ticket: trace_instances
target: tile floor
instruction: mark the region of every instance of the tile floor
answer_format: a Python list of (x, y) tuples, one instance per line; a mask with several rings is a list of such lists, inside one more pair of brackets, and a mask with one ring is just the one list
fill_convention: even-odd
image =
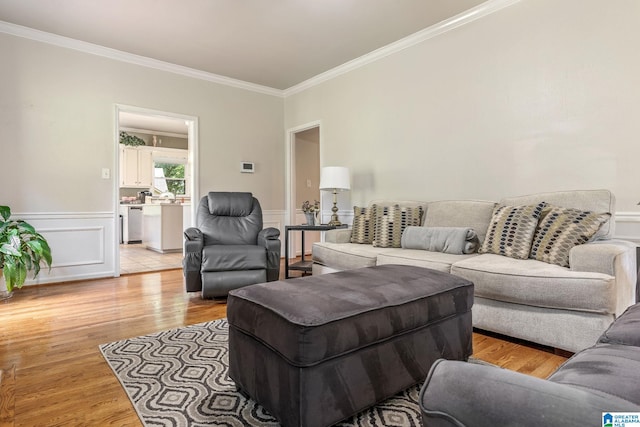
[(127, 274), (171, 269), (182, 268), (182, 252), (164, 254), (149, 250), (142, 244), (120, 244), (120, 274)]

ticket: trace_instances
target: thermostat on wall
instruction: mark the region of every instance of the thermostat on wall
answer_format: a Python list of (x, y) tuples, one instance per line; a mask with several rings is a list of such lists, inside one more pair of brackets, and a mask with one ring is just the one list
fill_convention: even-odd
[(255, 169), (254, 163), (252, 162), (241, 162), (241, 172), (244, 173), (254, 173)]

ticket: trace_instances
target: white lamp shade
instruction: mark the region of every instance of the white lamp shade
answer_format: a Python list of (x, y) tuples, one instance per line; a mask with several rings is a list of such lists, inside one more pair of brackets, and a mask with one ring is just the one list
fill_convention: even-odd
[(341, 190), (343, 191), (350, 190), (349, 168), (332, 166), (333, 167), (322, 167), (319, 188), (321, 190)]

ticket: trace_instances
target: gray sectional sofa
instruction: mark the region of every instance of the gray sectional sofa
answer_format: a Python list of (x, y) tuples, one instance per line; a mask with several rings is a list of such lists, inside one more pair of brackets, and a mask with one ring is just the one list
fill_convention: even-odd
[[(630, 242), (612, 239), (615, 223), (615, 197), (609, 190), (575, 190), (505, 198), (496, 203), (501, 205), (518, 206), (535, 204), (543, 201), (556, 206), (595, 212), (612, 213), (611, 219), (602, 225), (591, 241), (572, 248), (569, 255), (569, 268), (533, 259), (516, 259), (491, 253), (453, 254), (414, 249), (374, 247), (370, 244), (351, 243), (351, 230), (339, 229), (326, 232), (324, 242), (313, 243), (313, 275), (375, 265), (392, 264), (414, 265), (452, 273), (475, 283), (473, 314), (474, 327), (573, 352), (579, 351), (591, 345), (624, 310), (635, 302), (636, 266), (636, 245)], [(422, 225), (428, 227), (472, 227), (482, 242), (490, 225), (496, 201), (451, 200), (428, 202), (406, 201), (381, 201), (371, 202), (379, 205), (422, 206), (425, 212)]]
[(517, 426), (521, 427), (554, 426), (576, 427), (610, 425), (625, 425), (619, 413), (639, 413), (640, 408), (640, 332), (637, 327), (640, 322), (640, 303), (632, 306), (612, 324), (594, 345), (576, 354), (545, 380), (509, 370), (487, 365), (440, 359), (432, 367), (421, 391), (419, 400), (424, 426), (433, 427), (472, 427)]

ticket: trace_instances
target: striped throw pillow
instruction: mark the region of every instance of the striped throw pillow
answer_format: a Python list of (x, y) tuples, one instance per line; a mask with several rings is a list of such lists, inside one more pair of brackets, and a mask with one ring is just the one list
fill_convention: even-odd
[(422, 206), (414, 207), (402, 207), (398, 205), (388, 206), (380, 206), (373, 204), (375, 220), (375, 226), (373, 242), (373, 247), (391, 247), (400, 248), (402, 233), (407, 226), (420, 226), (422, 221), (423, 211)]
[(375, 218), (372, 207), (360, 207), (354, 206), (354, 215), (350, 243), (368, 244), (372, 244), (374, 233), (374, 220)]
[(544, 211), (535, 232), (529, 258), (569, 268), (569, 252), (575, 246), (586, 243), (595, 235), (602, 225), (610, 219), (611, 213), (597, 213), (553, 206), (549, 206)]
[(544, 201), (536, 205), (514, 206), (499, 205), (494, 208), (492, 218), (484, 240), (478, 252), (496, 254), (518, 259), (528, 259), (533, 238), (538, 222), (543, 210), (547, 205)]

